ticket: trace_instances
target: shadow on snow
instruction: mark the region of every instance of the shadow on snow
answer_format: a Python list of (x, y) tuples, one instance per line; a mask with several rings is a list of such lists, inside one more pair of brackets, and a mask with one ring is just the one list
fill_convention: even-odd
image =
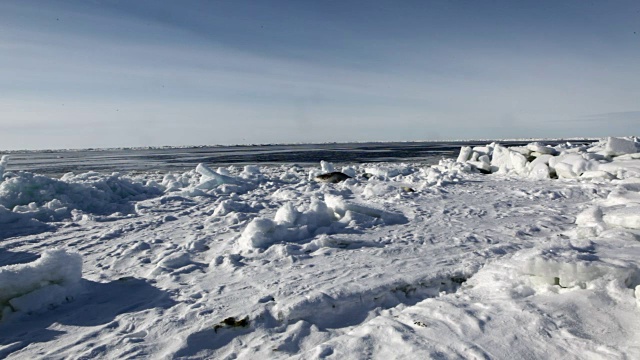
[(0, 324), (0, 358), (4, 358), (10, 354), (26, 347), (33, 343), (42, 343), (54, 340), (65, 332), (63, 331), (47, 329), (52, 325), (57, 324), (86, 327), (106, 324), (114, 320), (118, 315), (156, 308), (168, 309), (176, 303), (170, 297), (169, 293), (155, 287), (144, 280), (133, 278), (125, 278), (107, 283), (101, 283), (82, 279), (82, 293), (73, 300), (43, 313), (31, 314), (20, 314)]

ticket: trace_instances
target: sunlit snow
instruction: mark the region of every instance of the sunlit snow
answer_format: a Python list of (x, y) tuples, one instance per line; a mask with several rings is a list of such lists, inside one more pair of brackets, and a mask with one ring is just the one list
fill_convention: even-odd
[[(2, 157), (0, 164), (0, 358), (59, 358), (354, 359), (433, 358), (640, 359), (640, 144), (636, 138), (608, 138), (590, 145), (532, 143), (512, 148), (495, 143), (461, 149), (456, 159), (443, 159), (437, 164), (388, 162), (335, 164), (324, 161), (314, 166), (256, 164), (215, 168), (203, 163), (187, 172), (69, 173), (58, 178), (10, 169), (11, 157)], [(334, 184), (315, 181), (317, 174), (343, 172), (346, 180)]]

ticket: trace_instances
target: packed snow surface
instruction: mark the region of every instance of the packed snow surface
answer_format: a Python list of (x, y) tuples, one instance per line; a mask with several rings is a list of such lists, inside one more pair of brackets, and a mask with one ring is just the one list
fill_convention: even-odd
[[(0, 160), (0, 357), (63, 359), (69, 358), (322, 359), (640, 359), (640, 153), (636, 138), (609, 138), (590, 145), (532, 143), (512, 148), (495, 143), (462, 148), (457, 159), (444, 159), (434, 166), (417, 163), (352, 163), (340, 166), (324, 161), (313, 168), (288, 165), (214, 167), (203, 163), (184, 173), (68, 173), (58, 179), (27, 172), (10, 172), (11, 157)], [(338, 171), (353, 177), (337, 184), (315, 182), (316, 175)]]

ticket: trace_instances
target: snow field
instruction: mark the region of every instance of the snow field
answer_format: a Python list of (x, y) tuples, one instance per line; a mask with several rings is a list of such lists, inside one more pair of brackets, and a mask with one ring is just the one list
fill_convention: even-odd
[[(462, 150), (457, 162), (448, 158), (429, 168), (418, 164), (350, 164), (341, 168), (325, 161), (316, 168), (289, 166), (209, 168), (205, 164), (183, 174), (105, 175), (70, 175), (57, 180), (26, 173), (6, 173), (4, 182), (18, 178), (10, 189), (37, 188), (36, 197), (12, 189), (0, 201), (13, 201), (11, 208), (0, 208), (0, 219), (28, 230), (18, 234), (4, 232), (0, 280), (7, 276), (23, 288), (9, 293), (6, 303), (27, 295), (32, 305), (5, 309), (6, 321), (0, 322), (0, 356), (63, 358), (319, 358), (350, 359), (373, 358), (633, 358), (640, 357), (638, 299), (640, 284), (637, 208), (640, 202), (634, 139), (609, 139), (589, 147), (569, 144), (552, 148), (539, 143), (513, 149), (494, 144)], [(84, 271), (45, 277), (46, 258), (71, 266), (78, 258), (81, 253)], [(339, 170), (355, 178), (334, 185), (313, 182), (315, 175)], [(49, 301), (42, 288), (79, 284), (76, 289)], [(8, 259), (40, 254), (40, 260), (7, 266)], [(68, 209), (53, 217), (36, 214), (58, 208), (56, 200)], [(88, 194), (86, 200), (64, 195), (74, 187)], [(50, 303), (57, 307), (44, 312)]]

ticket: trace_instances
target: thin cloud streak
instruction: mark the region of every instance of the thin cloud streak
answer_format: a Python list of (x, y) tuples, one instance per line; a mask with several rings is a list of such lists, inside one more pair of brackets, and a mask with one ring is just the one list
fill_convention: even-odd
[[(397, 24), (401, 28), (383, 36), (384, 29), (374, 29), (375, 38), (367, 35), (372, 24), (345, 22), (346, 17), (324, 18), (297, 7), (295, 27), (278, 29), (272, 39), (265, 35), (236, 35), (233, 30), (252, 23), (251, 17), (232, 25), (241, 7), (232, 11), (229, 21), (219, 14), (212, 18), (221, 21), (213, 27), (206, 25), (207, 13), (196, 16), (192, 25), (184, 23), (193, 13), (179, 10), (175, 4), (159, 4), (179, 13), (175, 20), (148, 16), (138, 9), (103, 7), (93, 13), (91, 5), (69, 2), (62, 8), (37, 9), (15, 3), (11, 6), (33, 22), (0, 21), (0, 111), (0, 127), (9, 130), (0, 133), (0, 148), (67, 147), (88, 147), (79, 143), (116, 143), (120, 146), (204, 144), (250, 142), (255, 143), (366, 140), (425, 140), (436, 134), (441, 138), (464, 138), (527, 137), (534, 131), (543, 137), (578, 136), (581, 131), (603, 136), (628, 127), (588, 127), (569, 120), (547, 122), (551, 119), (575, 119), (586, 113), (601, 114), (634, 109), (640, 96), (640, 64), (630, 54), (640, 54), (640, 50), (620, 46), (615, 54), (564, 46), (564, 42), (546, 42), (539, 36), (522, 32), (523, 39), (504, 33), (505, 28), (476, 24), (469, 28), (499, 35), (496, 40), (479, 41), (477, 35), (464, 36), (465, 29), (435, 32), (435, 25), (409, 32), (421, 19), (392, 19), (380, 12), (364, 9), (374, 19)], [(16, 122), (39, 128), (69, 129), (69, 135), (33, 142)], [(88, 131), (78, 138), (76, 127), (86, 125), (94, 129), (105, 128), (110, 140)], [(332, 26), (284, 36), (308, 20), (310, 24)], [(274, 26), (283, 14), (276, 14), (265, 25)], [(552, 31), (561, 32), (562, 24), (550, 24)], [(568, 33), (574, 33), (579, 25), (570, 24)], [(461, 19), (471, 15), (458, 8)], [(511, 23), (501, 19), (499, 25), (507, 28)], [(54, 17), (59, 16), (65, 25), (60, 26)], [(272, 48), (266, 46), (270, 41), (279, 43)], [(325, 42), (334, 36), (335, 44)]]

